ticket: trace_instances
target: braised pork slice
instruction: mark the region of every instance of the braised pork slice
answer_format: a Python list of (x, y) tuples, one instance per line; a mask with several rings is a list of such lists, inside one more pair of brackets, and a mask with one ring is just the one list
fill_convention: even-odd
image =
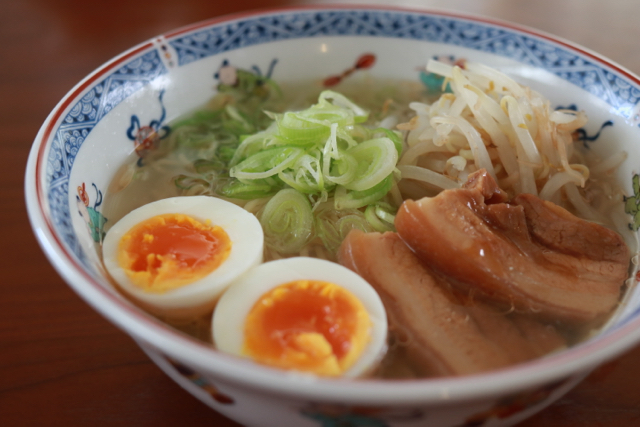
[(338, 256), (340, 262), (366, 279), (378, 292), (386, 309), (391, 333), (402, 346), (401, 350), (411, 362), (413, 370), (420, 375), (433, 376), (470, 374), (495, 369), (534, 358), (565, 345), (565, 341), (554, 329), (530, 320), (515, 320), (487, 306), (460, 294), (443, 278), (426, 268), (396, 233), (365, 233), (354, 229), (341, 244)]
[(628, 274), (629, 251), (621, 236), (605, 227), (576, 217), (561, 207), (528, 194), (519, 195), (509, 202), (490, 175), (483, 170), (473, 173), (463, 188), (444, 191), (435, 197), (405, 202), (397, 214), (395, 223), (398, 233), (425, 264), (452, 278), (457, 285), (478, 291), (484, 298), (515, 307), (518, 311), (537, 312), (567, 320), (587, 321), (601, 318), (612, 311), (619, 299), (621, 288)]

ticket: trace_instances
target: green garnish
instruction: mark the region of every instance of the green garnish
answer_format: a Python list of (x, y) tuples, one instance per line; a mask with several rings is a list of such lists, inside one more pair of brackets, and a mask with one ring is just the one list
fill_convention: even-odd
[[(201, 158), (194, 163), (195, 177), (182, 175), (175, 179), (175, 184), (186, 191), (194, 183), (209, 181), (213, 194), (236, 200), (270, 199), (264, 207), (256, 213), (263, 226), (267, 247), (283, 255), (296, 254), (311, 241), (319, 239), (333, 255), (348, 232), (355, 227), (364, 231), (393, 231), (393, 219), (397, 208), (390, 204), (387, 196), (395, 182), (396, 164), (403, 148), (400, 133), (388, 129), (366, 126), (370, 114), (340, 93), (326, 90), (319, 94), (317, 103), (304, 110), (292, 112), (257, 112), (243, 108), (243, 101), (224, 103), (215, 111), (201, 112), (177, 124), (180, 145), (191, 150), (197, 149)], [(270, 105), (265, 97), (262, 105), (265, 109)]]
[(339, 93), (327, 90), (321, 93), (316, 104), (303, 111), (271, 115), (276, 121), (268, 129), (244, 139), (233, 158), (229, 176), (245, 183), (277, 175), (283, 188), (290, 187), (321, 200), (331, 196), (330, 192), (342, 195), (336, 199), (336, 209), (366, 206), (384, 197), (391, 187), (391, 177), (398, 159), (401, 143), (399, 135), (387, 129), (369, 129), (361, 124), (368, 119), (368, 113)]
[(266, 205), (260, 219), (267, 244), (282, 254), (294, 254), (299, 252), (312, 236), (314, 219), (309, 200), (298, 191), (288, 188), (279, 191)]

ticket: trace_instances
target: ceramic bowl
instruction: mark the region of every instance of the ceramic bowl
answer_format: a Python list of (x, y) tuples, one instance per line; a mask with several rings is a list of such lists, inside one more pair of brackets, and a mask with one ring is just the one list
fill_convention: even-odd
[(117, 171), (149, 131), (160, 132), (169, 121), (205, 103), (215, 93), (225, 67), (238, 67), (280, 81), (324, 81), (352, 68), (363, 55), (373, 55), (375, 63), (365, 71), (374, 77), (419, 80), (421, 71), (430, 57), (446, 55), (481, 62), (499, 69), (548, 97), (554, 105), (577, 105), (590, 116), (589, 134), (595, 135), (605, 121), (613, 123), (591, 147), (599, 152), (628, 151), (628, 158), (615, 172), (623, 186), (630, 215), (629, 226), (637, 229), (640, 218), (634, 219), (640, 200), (634, 179), (640, 171), (640, 79), (625, 69), (584, 48), (534, 30), (492, 20), (453, 13), (358, 7), (330, 8), (312, 7), (258, 12), (213, 19), (170, 32), (138, 45), (105, 64), (76, 85), (53, 110), (35, 138), (26, 173), (26, 198), (32, 227), (46, 255), (66, 282), (97, 311), (134, 338), (155, 363), (186, 390), (217, 411), (247, 426), (324, 426), (333, 425), (420, 426), (511, 425), (542, 409), (575, 385), (598, 365), (640, 342), (640, 289), (632, 278), (630, 290), (606, 329), (586, 342), (546, 358), (494, 372), (466, 377), (404, 381), (311, 379), (272, 370), (214, 351), (210, 346), (174, 330), (137, 308), (115, 291), (106, 276), (98, 255), (100, 239), (108, 220), (102, 211), (106, 189)]

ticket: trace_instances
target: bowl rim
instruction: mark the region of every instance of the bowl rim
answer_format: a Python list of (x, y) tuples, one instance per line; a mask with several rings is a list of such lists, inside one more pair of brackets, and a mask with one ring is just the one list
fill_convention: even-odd
[[(186, 33), (218, 24), (253, 17), (309, 11), (329, 11), (366, 10), (421, 14), (466, 20), (495, 26), (544, 39), (581, 54), (639, 84), (640, 77), (611, 60), (580, 45), (530, 27), (484, 16), (436, 8), (417, 9), (393, 6), (309, 4), (297, 6), (258, 9), (215, 17), (177, 28), (143, 42), (112, 58), (87, 75), (62, 98), (49, 114), (36, 135), (28, 158), (24, 188), (28, 214), (33, 231), (43, 251), (58, 273), (77, 294), (102, 315), (141, 344), (150, 346), (166, 356), (189, 361), (194, 368), (209, 372), (228, 382), (271, 393), (297, 398), (373, 404), (414, 404), (433, 402), (444, 405), (532, 388), (584, 374), (600, 364), (624, 352), (640, 341), (640, 316), (593, 341), (588, 341), (562, 352), (521, 364), (490, 372), (458, 377), (412, 380), (365, 380), (327, 379), (289, 373), (259, 366), (247, 361), (215, 351), (208, 345), (172, 329), (104, 289), (81, 265), (61, 241), (47, 215), (48, 207), (42, 175), (46, 161), (45, 155), (55, 127), (64, 111), (85, 89), (114, 67), (132, 57), (154, 46), (154, 40), (161, 38), (169, 39)], [(215, 363), (209, 363), (213, 356)]]

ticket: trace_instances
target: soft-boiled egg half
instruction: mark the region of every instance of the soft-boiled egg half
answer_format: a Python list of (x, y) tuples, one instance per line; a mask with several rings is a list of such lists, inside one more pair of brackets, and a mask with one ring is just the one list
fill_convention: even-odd
[(153, 313), (171, 318), (192, 317), (210, 312), (221, 294), (236, 278), (254, 266), (262, 262), (263, 248), (263, 231), (256, 217), (242, 208), (224, 200), (205, 196), (191, 196), (164, 199), (144, 205), (130, 212), (109, 229), (103, 242), (103, 257), (105, 268), (123, 291), (135, 300), (139, 305)]
[(295, 257), (265, 263), (251, 269), (230, 286), (221, 297), (214, 311), (212, 323), (212, 335), (214, 343), (219, 350), (251, 359), (258, 363), (282, 369), (324, 376), (338, 376), (355, 377), (364, 375), (374, 368), (386, 350), (387, 328), (386, 312), (378, 295), (368, 282), (352, 271), (336, 263), (315, 258)]

